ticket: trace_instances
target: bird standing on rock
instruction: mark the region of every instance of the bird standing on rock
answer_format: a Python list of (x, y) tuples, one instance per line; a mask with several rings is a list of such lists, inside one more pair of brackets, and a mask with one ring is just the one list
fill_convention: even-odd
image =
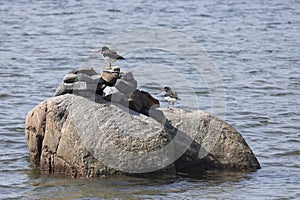
[(109, 62), (110, 65), (108, 66), (111, 66), (111, 63), (116, 61), (117, 60), (124, 60), (125, 58), (121, 56), (116, 52), (111, 50), (106, 46), (103, 46), (102, 49), (98, 50), (97, 53), (100, 52), (101, 52), (102, 57), (105, 61)]
[(172, 91), (170, 87), (167, 86), (163, 88), (162, 87), (161, 92), (165, 92), (164, 97), (165, 95), (165, 101), (166, 99), (168, 103), (168, 107), (167, 107), (168, 109), (171, 101), (172, 104), (174, 109), (174, 104), (177, 100), (181, 100), (180, 99), (177, 94), (177, 93)]

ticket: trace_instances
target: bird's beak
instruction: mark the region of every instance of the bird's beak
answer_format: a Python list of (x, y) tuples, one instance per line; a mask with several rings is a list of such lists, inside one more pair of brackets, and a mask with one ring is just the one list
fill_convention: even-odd
[(100, 49), (95, 52), (97, 53), (102, 52), (102, 49)]
[(161, 90), (160, 88), (160, 92), (164, 92), (165, 91), (163, 87)]

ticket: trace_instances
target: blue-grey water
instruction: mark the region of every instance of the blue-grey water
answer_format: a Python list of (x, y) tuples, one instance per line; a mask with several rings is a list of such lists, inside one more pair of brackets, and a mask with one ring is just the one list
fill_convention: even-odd
[[(0, 199), (51, 199), (55, 198), (74, 199), (249, 199), (300, 199), (300, 60), (300, 2), (296, 0), (281, 0), (197, 1), (193, 0), (181, 1), (154, 1), (138, 0), (134, 1), (58, 0), (43, 1), (25, 0), (0, 0), (0, 7), (0, 189)], [(92, 179), (74, 179), (60, 176), (42, 175), (30, 164), (24, 130), (26, 114), (36, 105), (52, 95), (66, 73), (71, 70), (83, 66), (97, 48), (101, 47), (109, 37), (140, 28), (158, 27), (174, 30), (194, 40), (206, 50), (219, 70), (226, 89), (226, 121), (238, 129), (254, 152), (263, 168), (253, 173), (210, 173), (198, 178), (179, 176), (163, 179), (151, 179), (120, 177), (111, 177)], [(138, 58), (131, 53), (123, 55), (128, 59), (126, 70), (130, 70), (130, 65), (141, 65), (145, 62), (162, 63), (175, 68), (183, 73), (189, 72), (192, 79), (191, 86), (197, 95), (200, 110), (210, 110), (210, 94), (201, 77), (192, 70), (177, 67), (180, 60), (166, 57), (159, 57), (159, 52), (139, 51)], [(149, 83), (145, 88), (159, 99), (157, 85)], [(179, 88), (176, 92), (184, 98), (185, 93), (184, 88)], [(99, 66), (95, 66), (96, 71), (101, 71), (100, 65), (106, 64), (99, 58)], [(169, 76), (170, 85), (177, 80), (175, 76)], [(123, 61), (117, 64), (125, 66), (127, 62)]]

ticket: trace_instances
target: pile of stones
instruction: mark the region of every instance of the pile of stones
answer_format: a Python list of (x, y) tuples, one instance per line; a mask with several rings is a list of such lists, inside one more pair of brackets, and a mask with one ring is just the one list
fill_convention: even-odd
[(153, 97), (148, 93), (144, 91), (137, 89), (137, 82), (134, 78), (132, 72), (121, 72), (120, 67), (116, 66), (106, 66), (103, 70), (99, 75), (94, 69), (90, 67), (86, 67), (77, 69), (70, 72), (63, 78), (63, 82), (56, 90), (54, 96), (63, 95), (69, 93), (89, 98), (92, 96), (99, 100), (99, 99), (117, 103), (130, 108), (130, 109), (143, 114), (149, 116), (149, 110), (151, 109), (158, 108), (160, 105), (159, 101)]

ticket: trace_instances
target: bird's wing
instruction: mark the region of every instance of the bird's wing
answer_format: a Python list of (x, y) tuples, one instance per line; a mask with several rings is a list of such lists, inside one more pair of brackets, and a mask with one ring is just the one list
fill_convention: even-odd
[(170, 95), (171, 98), (180, 99), (177, 94), (176, 92), (172, 92)]
[(109, 57), (115, 59), (124, 59), (122, 56), (118, 55), (118, 53), (114, 51), (107, 51), (109, 52), (104, 52), (103, 55), (105, 57)]

